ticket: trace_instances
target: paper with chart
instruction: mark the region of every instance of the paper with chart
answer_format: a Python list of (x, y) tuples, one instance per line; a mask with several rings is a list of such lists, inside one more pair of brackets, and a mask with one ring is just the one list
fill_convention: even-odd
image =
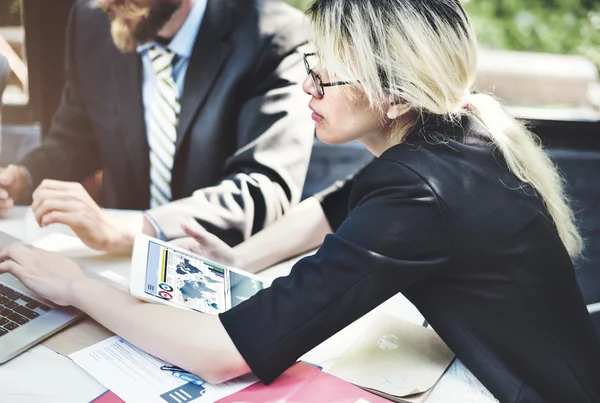
[(69, 355), (72, 360), (107, 388), (127, 403), (164, 403), (213, 402), (241, 390), (257, 381), (254, 376), (249, 375), (218, 385), (207, 384), (198, 378), (177, 370), (167, 371), (161, 370), (161, 367), (168, 364), (140, 350), (118, 336), (114, 336), (101, 342)]

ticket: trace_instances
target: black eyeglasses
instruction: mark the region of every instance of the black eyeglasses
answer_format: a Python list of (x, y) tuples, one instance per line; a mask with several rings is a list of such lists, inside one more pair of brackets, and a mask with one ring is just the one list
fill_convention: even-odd
[(343, 85), (349, 85), (353, 82), (343, 81), (324, 83), (319, 75), (311, 69), (307, 59), (308, 56), (316, 56), (316, 53), (304, 53), (304, 62), (307, 74), (312, 78), (314, 86), (318, 93), (320, 97), (324, 97), (324, 87), (329, 87)]

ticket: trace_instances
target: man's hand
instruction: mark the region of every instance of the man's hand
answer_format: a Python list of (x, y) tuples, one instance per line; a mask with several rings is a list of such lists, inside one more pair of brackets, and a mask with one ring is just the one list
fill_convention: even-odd
[(131, 253), (135, 234), (141, 232), (142, 224), (142, 214), (136, 214), (134, 218), (128, 217), (117, 219), (112, 217), (97, 205), (81, 184), (72, 182), (65, 182), (50, 180), (44, 180), (33, 194), (33, 202), (32, 207), (36, 220), (41, 227), (56, 223), (68, 225), (86, 245), (94, 249), (117, 253)]
[(72, 287), (74, 283), (85, 278), (85, 276), (79, 266), (74, 262), (56, 253), (26, 246), (22, 244), (14, 243), (4, 248), (0, 253), (0, 273), (10, 273), (17, 277), (25, 286), (43, 298), (49, 300), (58, 305), (66, 306), (71, 304)]
[(181, 224), (182, 229), (189, 237), (179, 239), (172, 241), (172, 244), (191, 251), (202, 256), (230, 266), (238, 267), (239, 259), (237, 258), (233, 248), (228, 245), (216, 236), (210, 233), (194, 220), (190, 220), (189, 222)]
[(31, 180), (29, 175), (24, 167), (15, 165), (10, 165), (4, 168), (0, 168), (0, 213), (7, 211), (14, 206), (15, 202), (21, 202), (27, 200), (31, 192)]

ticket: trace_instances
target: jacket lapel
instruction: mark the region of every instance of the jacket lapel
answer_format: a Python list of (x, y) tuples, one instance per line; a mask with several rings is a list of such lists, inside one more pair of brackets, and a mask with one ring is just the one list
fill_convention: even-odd
[(140, 56), (136, 53), (119, 54), (116, 61), (113, 65), (113, 77), (117, 85), (118, 101), (118, 120), (121, 133), (120, 134), (124, 146), (128, 154), (131, 168), (142, 195), (148, 194), (145, 198), (149, 199), (149, 148), (147, 140), (142, 95), (142, 69)]
[(181, 102), (181, 109), (179, 118), (177, 134), (176, 155), (185, 137), (190, 130), (190, 126), (201, 106), (205, 101), (231, 49), (230, 45), (225, 37), (231, 29), (232, 25), (229, 5), (227, 0), (212, 1), (208, 0), (205, 14), (195, 42), (186, 75)]

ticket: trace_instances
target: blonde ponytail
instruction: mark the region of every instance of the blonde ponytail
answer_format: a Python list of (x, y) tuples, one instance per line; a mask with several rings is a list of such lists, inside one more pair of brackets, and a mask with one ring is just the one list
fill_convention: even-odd
[[(553, 163), (541, 147), (537, 138), (522, 125), (503, 111), (499, 103), (491, 96), (480, 94), (469, 94), (476, 77), (478, 49), (475, 33), (459, 0), (406, 1), (340, 0), (314, 1), (309, 10), (312, 20), (314, 42), (317, 47), (321, 65), (329, 75), (339, 81), (355, 82), (353, 87), (362, 89), (374, 109), (387, 110), (391, 100), (401, 100), (412, 106), (417, 115), (421, 112), (444, 117), (451, 121), (465, 113), (472, 113), (488, 128), (491, 140), (503, 154), (511, 172), (523, 182), (533, 187), (542, 198), (569, 253), (573, 258), (581, 253), (583, 242), (574, 223), (574, 218), (563, 189), (563, 181)], [(410, 123), (393, 132), (389, 142), (398, 143), (404, 141)]]
[(490, 95), (482, 94), (471, 94), (468, 99), (469, 111), (486, 126), (493, 142), (502, 153), (511, 172), (523, 182), (532, 186), (542, 198), (554, 222), (560, 237), (571, 257), (576, 257), (581, 253), (583, 246), (583, 241), (574, 222), (574, 217), (564, 190), (564, 181), (554, 164), (541, 146), (539, 139), (515, 119), (509, 116), (502, 108), (498, 101)]

